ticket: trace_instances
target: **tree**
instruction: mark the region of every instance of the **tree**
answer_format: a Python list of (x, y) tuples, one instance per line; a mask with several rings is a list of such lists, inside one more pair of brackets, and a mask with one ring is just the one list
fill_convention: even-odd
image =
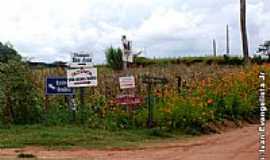
[(21, 56), (17, 52), (11, 45), (3, 45), (1, 42), (0, 47), (0, 120), (5, 124), (13, 123), (18, 124), (26, 124), (38, 122), (41, 118), (41, 100), (37, 93), (37, 91), (34, 85), (32, 78), (34, 77), (31, 70), (26, 64), (21, 61)]
[(109, 48), (105, 50), (107, 51), (105, 51), (107, 64), (113, 69), (117, 70), (121, 70), (123, 66), (122, 53), (121, 49), (119, 48), (116, 49), (112, 47)]
[(20, 61), (21, 59), (21, 57), (13, 47), (10, 43), (8, 43), (4, 44), (0, 42), (0, 62), (5, 63), (9, 62), (7, 61), (11, 59), (16, 59)]
[(240, 0), (240, 20), (241, 30), (242, 46), (242, 50), (244, 58), (245, 63), (246, 62), (249, 62), (249, 57), (248, 40), (247, 34), (246, 21), (246, 0)]

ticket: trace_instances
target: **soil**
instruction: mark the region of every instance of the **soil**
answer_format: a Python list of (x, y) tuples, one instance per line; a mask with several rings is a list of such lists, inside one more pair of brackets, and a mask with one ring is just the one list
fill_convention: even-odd
[[(180, 140), (172, 142), (166, 142), (151, 144), (147, 144), (140, 148), (132, 149), (119, 148), (99, 150), (91, 149), (84, 149), (76, 148), (68, 150), (50, 150), (40, 147), (29, 147), (16, 149), (0, 149), (0, 159), (12, 159), (16, 158), (18, 154), (22, 153), (35, 155), (39, 159), (77, 159), (100, 160), (253, 160), (258, 159), (258, 149), (259, 145), (258, 138), (258, 125), (249, 125), (241, 128), (235, 128), (232, 130), (212, 135), (206, 135), (186, 140)], [(267, 153), (270, 153), (269, 146), (270, 143), (269, 138), (269, 131), (267, 133)], [(269, 123), (267, 129), (269, 130)], [(269, 157), (265, 158), (269, 160)]]

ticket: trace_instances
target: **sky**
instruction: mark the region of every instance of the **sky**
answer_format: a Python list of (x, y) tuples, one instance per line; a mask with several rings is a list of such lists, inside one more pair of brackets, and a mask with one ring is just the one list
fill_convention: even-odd
[[(230, 29), (230, 36), (231, 54), (240, 55), (241, 51), (241, 44), (239, 14), (239, 0), (158, 0), (0, 0), (0, 41), (4, 43), (9, 41), (21, 55), (33, 61), (53, 62), (56, 61), (69, 61), (72, 52), (85, 51), (93, 52), (95, 63), (105, 63), (105, 49), (111, 46), (116, 47), (121, 47), (121, 36), (126, 34), (128, 39), (132, 40), (134, 49), (143, 50), (143, 56), (150, 57), (173, 57), (196, 56), (212, 55), (212, 42), (215, 38), (217, 42), (218, 54), (223, 55), (225, 51), (226, 24), (228, 24)], [(269, 8), (270, 4), (270, 0), (247, 0), (247, 22), (249, 43), (249, 47), (251, 54), (255, 53), (258, 45), (264, 41), (270, 39), (270, 12)]]

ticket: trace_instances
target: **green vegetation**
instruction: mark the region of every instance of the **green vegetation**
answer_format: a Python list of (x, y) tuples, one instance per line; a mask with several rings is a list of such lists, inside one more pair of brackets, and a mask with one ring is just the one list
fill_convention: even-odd
[(107, 49), (105, 53), (106, 55), (107, 64), (113, 69), (117, 70), (121, 70), (123, 65), (122, 56), (122, 52), (120, 48), (116, 49), (112, 47), (111, 47)]
[[(258, 74), (262, 66), (266, 71), (270, 70), (269, 65), (260, 66), (256, 65), (246, 66), (228, 66), (208, 65), (203, 64), (190, 66), (182, 65), (174, 65), (158, 66), (142, 68), (130, 69), (131, 74), (135, 76), (138, 80), (136, 83), (138, 88), (137, 94), (146, 97), (147, 94), (145, 85), (143, 85), (140, 79), (140, 75), (147, 72), (154, 76), (164, 75), (169, 81), (168, 85), (154, 87), (153, 96), (155, 100), (154, 107), (154, 127), (164, 131), (180, 130), (189, 134), (195, 134), (208, 133), (212, 124), (222, 122), (226, 120), (235, 121), (245, 121), (254, 122), (258, 117), (258, 97), (257, 93), (258, 83)], [(148, 116), (147, 102), (137, 107), (139, 108), (133, 110), (133, 117), (131, 117), (126, 108), (121, 106), (113, 105), (109, 101), (121, 93), (118, 86), (119, 84), (117, 77), (123, 73), (106, 68), (100, 68), (99, 73), (102, 80), (97, 88), (92, 88), (86, 91), (86, 106), (78, 106), (76, 113), (76, 120), (72, 122), (72, 116), (65, 102), (63, 97), (50, 97), (49, 110), (47, 116), (47, 120), (42, 121), (44, 124), (56, 126), (63, 125), (71, 123), (89, 128), (98, 129), (96, 128), (114, 131), (129, 129), (145, 129)], [(177, 75), (182, 75), (182, 84), (178, 89), (177, 79)], [(40, 93), (43, 94), (43, 89)]]
[[(259, 62), (263, 65), (252, 64), (243, 66), (243, 60), (238, 57), (196, 57), (173, 59), (155, 59), (137, 58), (135, 63), (146, 67), (131, 67), (128, 72), (136, 78), (136, 94), (147, 99), (147, 87), (142, 82), (142, 76), (147, 75), (158, 77), (166, 77), (168, 84), (164, 85), (153, 86), (153, 93), (151, 97), (153, 101), (153, 129), (147, 129), (148, 107), (146, 102), (130, 111), (125, 107), (110, 103), (115, 97), (124, 93), (119, 88), (119, 82), (118, 77), (126, 73), (120, 70), (122, 66), (121, 50), (110, 48), (106, 51), (109, 67), (99, 67), (98, 72), (99, 85), (95, 88), (85, 89), (85, 105), (76, 105), (75, 120), (67, 102), (67, 97), (61, 96), (50, 96), (48, 102), (48, 110), (44, 107), (44, 79), (49, 76), (66, 76), (65, 70), (61, 64), (55, 68), (30, 69), (16, 54), (11, 47), (7, 46), (14, 55), (5, 50), (0, 56), (6, 57), (0, 63), (0, 129), (0, 141), (1, 147), (21, 147), (29, 145), (37, 145), (57, 147), (70, 147), (74, 146), (91, 147), (136, 145), (142, 141), (172, 137), (185, 134), (199, 134), (212, 132), (212, 126), (228, 120), (236, 122), (243, 121), (253, 122), (258, 119), (258, 98), (257, 91), (259, 84), (258, 75), (261, 69), (270, 72), (270, 66), (263, 63), (262, 59), (257, 58), (255, 63)], [(79, 104), (79, 92), (76, 92), (76, 104)], [(270, 83), (268, 80), (266, 85), (270, 87)]]
[(72, 147), (97, 148), (126, 147), (139, 147), (141, 144), (146, 143), (161, 141), (162, 139), (167, 138), (166, 140), (170, 140), (181, 138), (186, 138), (190, 136), (185, 136), (180, 133), (173, 133), (165, 132), (157, 130), (148, 130), (144, 129), (138, 130), (133, 130), (111, 131), (100, 129), (93, 129), (71, 125), (63, 126), (62, 127), (58, 126), (30, 125), (32, 126), (24, 125), (26, 126), (13, 126), (7, 129), (0, 129), (0, 148), (14, 148), (28, 146), (43, 146), (51, 148), (68, 148)]
[(239, 57), (229, 57), (225, 55), (222, 57), (223, 56), (217, 57), (189, 57), (171, 58), (166, 58), (152, 59), (141, 57), (136, 57), (135, 62), (136, 65), (145, 65), (143, 66), (152, 65), (160, 65), (177, 64), (182, 64), (191, 65), (199, 63), (201, 63), (209, 65), (213, 64), (224, 65), (243, 65), (244, 63), (243, 59)]
[(34, 85), (32, 80), (33, 76), (31, 70), (22, 62), (20, 57), (15, 50), (7, 45), (2, 46), (0, 42), (0, 60), (1, 58), (0, 65), (0, 113), (1, 121), (6, 124), (27, 124), (36, 123), (41, 120), (41, 101), (37, 95), (36, 89)]
[[(235, 56), (229, 56), (225, 55), (223, 56), (213, 57), (209, 56), (199, 57), (189, 57), (169, 58), (162, 58), (154, 59), (156, 58), (151, 59), (151, 58), (140, 57), (136, 57), (135, 60), (135, 66), (140, 66), (159, 65), (179, 64), (191, 65), (202, 64), (210, 65), (214, 64), (221, 65), (232, 65), (239, 66), (244, 65), (244, 61), (243, 58)], [(253, 64), (258, 64), (267, 63), (269, 62), (269, 58), (263, 58), (262, 56), (258, 55), (257, 55), (250, 59)]]
[(2, 63), (6, 63), (10, 60), (13, 59), (11, 60), (16, 60), (20, 61), (21, 59), (21, 57), (13, 47), (12, 45), (8, 43), (4, 44), (3, 45), (0, 41), (0, 62)]

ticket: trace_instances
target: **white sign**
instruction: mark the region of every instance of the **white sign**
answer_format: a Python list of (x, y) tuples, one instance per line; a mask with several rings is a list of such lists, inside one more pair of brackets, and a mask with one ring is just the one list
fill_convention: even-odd
[(75, 68), (88, 67), (92, 67), (93, 65), (93, 58), (92, 54), (85, 52), (80, 52), (78, 53), (73, 53), (72, 56), (72, 61), (71, 59), (70, 67)]
[(68, 87), (72, 88), (77, 87), (90, 87), (97, 86), (97, 68), (83, 68), (79, 69), (71, 69), (67, 70), (67, 83)]
[(135, 88), (135, 80), (134, 76), (131, 76), (127, 77), (119, 77), (120, 87), (120, 89), (126, 89)]
[(133, 56), (134, 58), (133, 54), (123, 54), (122, 59), (125, 63), (126, 62), (133, 63)]

